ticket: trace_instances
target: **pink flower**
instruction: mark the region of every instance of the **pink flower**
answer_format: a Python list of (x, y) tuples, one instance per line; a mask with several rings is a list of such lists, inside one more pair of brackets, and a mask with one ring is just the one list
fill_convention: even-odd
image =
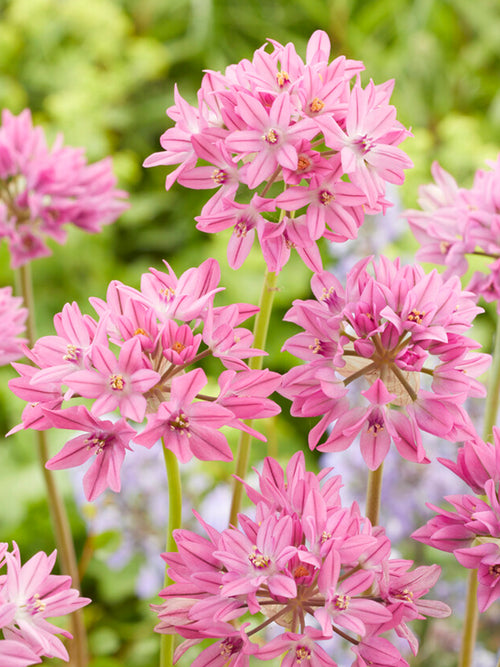
[(19, 297), (12, 297), (12, 287), (0, 288), (0, 365), (5, 365), (22, 357), (23, 355), (21, 344), (26, 342), (26, 339), (18, 337), (25, 331), (25, 324), (28, 313), (27, 309), (22, 307), (22, 299)]
[(131, 451), (129, 444), (136, 432), (122, 419), (114, 423), (110, 421), (102, 421), (93, 416), (84, 406), (74, 406), (65, 410), (49, 411), (52, 427), (84, 431), (82, 435), (77, 436), (66, 443), (61, 451), (47, 462), (46, 467), (53, 470), (64, 469), (80, 465), (94, 456), (94, 461), (85, 474), (83, 480), (84, 489), (87, 500), (92, 501), (108, 487), (115, 491), (120, 491), (120, 469), (127, 450)]
[[(377, 213), (390, 204), (384, 197), (386, 182), (402, 183), (403, 171), (413, 164), (397, 145), (409, 134), (395, 118), (395, 108), (387, 103), (393, 88), (391, 81), (376, 87), (372, 82), (363, 90), (358, 80), (353, 86), (351, 81), (364, 67), (362, 63), (339, 57), (328, 63), (331, 41), (324, 31), (316, 31), (309, 39), (305, 63), (291, 43), (284, 45), (269, 39), (270, 52), (263, 46), (256, 51), (252, 60), (244, 60), (226, 69), (225, 73), (209, 71), (203, 76), (197, 106), (189, 106), (175, 90), (175, 106), (166, 111), (175, 123), (160, 139), (165, 153), (156, 153), (145, 161), (145, 166), (179, 164), (167, 177), (167, 190), (175, 180), (190, 188), (219, 188), (196, 219), (198, 229), (212, 233), (233, 227), (228, 247), (228, 262), (234, 268), (239, 268), (247, 257), (257, 233), (269, 271), (279, 271), (288, 260), (290, 247), (295, 247), (309, 268), (319, 270), (320, 258), (317, 242), (323, 236), (334, 243), (355, 237), (366, 212)], [(298, 226), (289, 220), (289, 212), (304, 208), (304, 216)], [(260, 197), (255, 190), (261, 185)], [(284, 188), (273, 187), (282, 182)]]
[[(359, 432), (364, 459), (371, 469), (377, 468), (385, 457), (392, 440), (403, 457), (418, 462), (427, 462), (421, 440), (420, 429), (451, 440), (475, 437), (475, 431), (462, 405), (467, 396), (484, 395), (484, 388), (473, 378), (483, 372), (489, 357), (469, 351), (479, 346), (464, 335), (479, 310), (475, 305), (472, 293), (463, 292), (457, 277), (446, 281), (435, 271), (426, 275), (419, 266), (404, 266), (381, 257), (380, 261), (362, 260), (349, 272), (345, 291), (334, 277), (325, 272), (314, 277), (311, 284), (316, 300), (295, 302), (285, 318), (302, 326), (305, 332), (292, 337), (283, 348), (307, 361), (307, 366), (294, 368), (284, 376), (281, 392), (293, 400), (292, 415), (323, 417), (309, 434), (309, 446), (314, 448), (329, 425), (333, 425), (325, 442), (318, 447), (322, 451), (346, 450)], [(370, 263), (373, 268), (373, 275), (367, 270)]]
[[(251, 516), (239, 514), (239, 528), (234, 526), (220, 533), (197, 517), (206, 532), (207, 538), (183, 529), (174, 533), (179, 552), (162, 554), (169, 567), (168, 576), (175, 582), (159, 593), (166, 601), (153, 607), (161, 620), (155, 630), (162, 633), (178, 633), (186, 639), (176, 653), (176, 660), (192, 646), (210, 638), (216, 641), (200, 652), (193, 664), (203, 666), (228, 664), (247, 666), (249, 654), (265, 661), (283, 655), (282, 664), (290, 666), (335, 667), (334, 656), (328, 656), (319, 643), (336, 633), (355, 646), (361, 665), (368, 665), (371, 658), (400, 655), (388, 639), (378, 641), (380, 633), (401, 632), (403, 620), (445, 612), (445, 604), (420, 599), (434, 583), (439, 568), (417, 568), (411, 573), (410, 562), (390, 559), (391, 546), (382, 529), (371, 525), (360, 513), (357, 505), (343, 508), (339, 497), (340, 477), (325, 469), (319, 476), (305, 470), (304, 453), (298, 452), (292, 457), (285, 472), (275, 459), (267, 458), (259, 478), (259, 491), (244, 483), (248, 496), (257, 505)], [(272, 624), (274, 638), (267, 643), (263, 637), (255, 644), (253, 637)], [(367, 662), (361, 662), (361, 656), (367, 656)]]
[(92, 360), (95, 370), (86, 370), (76, 371), (67, 376), (64, 381), (70, 388), (78, 392), (84, 397), (96, 399), (92, 407), (92, 412), (99, 416), (120, 406), (122, 415), (140, 423), (143, 419), (146, 409), (146, 399), (142, 394), (151, 388), (160, 380), (160, 375), (151, 369), (146, 367), (139, 341), (134, 338), (125, 342), (121, 348), (118, 359), (108, 347), (100, 346), (94, 346), (92, 354)]
[(31, 113), (27, 108), (17, 117), (3, 109), (0, 131), (0, 180), (3, 185), (0, 201), (0, 237), (7, 238), (11, 255), (11, 266), (16, 268), (35, 258), (52, 254), (45, 242), (47, 236), (63, 244), (66, 237), (65, 225), (71, 223), (91, 233), (99, 231), (104, 224), (112, 223), (129, 206), (123, 200), (128, 194), (115, 188), (116, 180), (112, 174), (110, 160), (104, 160), (88, 166), (82, 150), (63, 146), (62, 137), (58, 137), (53, 147), (48, 149), (42, 128), (32, 126)]
[(176, 377), (172, 380), (171, 393), (171, 400), (161, 403), (156, 413), (148, 415), (148, 425), (135, 439), (138, 444), (150, 447), (163, 437), (165, 447), (173, 451), (181, 462), (187, 462), (193, 455), (202, 460), (232, 460), (232, 454), (225, 436), (217, 430), (224, 425), (235, 420), (233, 413), (219, 405), (207, 404), (203, 401), (191, 402), (207, 383), (207, 377), (201, 369), (196, 369), (184, 375)]
[(2, 617), (3, 632), (7, 639), (21, 642), (38, 655), (68, 660), (67, 650), (56, 634), (60, 634), (71, 639), (71, 634), (49, 622), (48, 618), (61, 616), (72, 612), (89, 603), (89, 599), (80, 597), (77, 590), (71, 588), (71, 577), (50, 574), (56, 560), (56, 550), (49, 557), (43, 552), (38, 552), (22, 566), (18, 546), (14, 543), (13, 551), (5, 554), (7, 573), (0, 577), (0, 605), (5, 611)]

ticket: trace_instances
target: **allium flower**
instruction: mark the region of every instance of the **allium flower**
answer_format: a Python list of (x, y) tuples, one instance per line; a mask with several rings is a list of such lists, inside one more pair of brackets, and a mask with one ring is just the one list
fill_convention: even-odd
[[(358, 75), (364, 68), (363, 63), (339, 57), (329, 63), (330, 42), (326, 33), (318, 30), (309, 39), (305, 62), (298, 56), (292, 43), (284, 46), (269, 39), (270, 52), (263, 46), (256, 51), (252, 61), (244, 60), (226, 69), (225, 73), (209, 71), (203, 76), (197, 107), (190, 106), (175, 90), (175, 105), (166, 111), (175, 124), (163, 134), (160, 141), (164, 150), (145, 159), (144, 166), (178, 165), (166, 178), (166, 189), (170, 188), (176, 180), (185, 187), (216, 190), (197, 218), (197, 229), (212, 233), (233, 228), (228, 248), (228, 261), (232, 268), (239, 268), (247, 257), (256, 236), (259, 240), (268, 269), (277, 272), (287, 263), (291, 248), (295, 248), (309, 268), (319, 271), (321, 261), (316, 243), (322, 236), (336, 243), (355, 238), (365, 214), (383, 211), (390, 204), (384, 197), (386, 183), (402, 183), (404, 169), (412, 166), (411, 161), (398, 146), (409, 133), (396, 119), (396, 108), (389, 103), (393, 82), (362, 88)], [(290, 219), (289, 211), (299, 211), (301, 224), (296, 226)]]
[[(499, 301), (500, 293), (500, 198), (498, 194), (500, 183), (500, 154), (496, 161), (486, 161), (491, 170), (477, 170), (473, 185), (470, 189), (460, 188), (452, 176), (435, 162), (432, 167), (432, 174), (436, 183), (420, 187), (419, 204), (423, 210), (408, 210), (405, 214), (416, 238), (422, 246), (416, 254), (419, 259), (447, 266), (446, 275), (464, 275), (469, 267), (469, 256), (487, 257), (490, 261), (486, 270), (474, 273), (467, 289), (488, 301)], [(496, 306), (500, 313), (500, 305)]]
[(27, 318), (28, 312), (26, 308), (21, 307), (22, 303), (21, 297), (12, 297), (12, 288), (8, 286), (0, 289), (0, 365), (5, 365), (20, 358), (23, 354), (21, 346), (26, 340), (18, 336), (25, 331), (25, 323)]
[[(5, 552), (6, 544), (2, 545), (4, 553), (2, 564), (7, 566), (7, 573), (0, 576), (0, 623), (6, 642), (0, 641), (0, 656), (4, 655), (8, 656), (2, 664), (6, 667), (18, 667), (39, 662), (38, 656), (56, 657), (68, 661), (68, 653), (62, 642), (56, 635), (60, 634), (68, 638), (73, 637), (69, 632), (51, 623), (47, 619), (65, 615), (82, 607), (89, 603), (90, 599), (80, 597), (78, 591), (71, 588), (71, 577), (51, 574), (56, 558), (56, 550), (49, 557), (43, 552), (38, 552), (22, 566), (18, 546), (14, 543), (12, 552)], [(18, 652), (12, 651), (14, 642), (22, 645)], [(31, 662), (27, 661), (30, 650), (36, 656)]]
[(123, 191), (115, 189), (116, 181), (112, 173), (110, 160), (106, 159), (91, 165), (87, 164), (83, 150), (64, 146), (60, 135), (51, 149), (47, 146), (42, 127), (33, 127), (30, 112), (27, 108), (17, 117), (4, 108), (2, 115), (2, 125), (0, 129), (0, 237), (6, 238), (9, 245), (12, 267), (16, 268), (35, 258), (52, 254), (44, 239), (49, 237), (60, 243), (64, 243), (66, 236), (65, 224), (71, 223), (90, 233), (98, 232), (103, 225), (112, 223), (129, 205), (122, 200), (128, 195)]
[[(219, 291), (220, 270), (216, 260), (209, 259), (178, 277), (167, 264), (168, 273), (153, 269), (142, 277), (140, 291), (114, 280), (108, 287), (107, 300), (91, 299), (98, 319), (82, 314), (77, 304), (68, 304), (54, 319), (57, 335), (41, 337), (26, 353), (33, 365), (14, 364), (21, 377), (11, 381), (10, 390), (29, 403), (23, 413), (23, 424), (12, 429), (11, 434), (23, 427), (43, 430), (53, 427), (79, 431), (47, 465), (55, 469), (76, 466), (94, 458), (84, 478), (86, 498), (93, 500), (108, 487), (120, 490), (120, 469), (132, 442), (151, 448), (160, 439), (184, 463), (194, 456), (202, 460), (229, 460), (233, 457), (223, 427), (247, 431), (261, 440), (265, 437), (242, 421), (248, 418), (268, 417), (279, 413), (279, 406), (267, 397), (280, 385), (281, 377), (270, 370), (251, 370), (244, 359), (264, 353), (252, 347), (253, 337), (250, 331), (240, 325), (259, 309), (249, 304), (240, 303), (216, 307), (213, 299)], [(210, 354), (222, 366), (217, 379), (219, 388), (213, 396), (207, 376), (196, 364)], [(82, 397), (94, 400), (89, 410), (73, 403)], [(114, 412), (118, 415), (114, 420), (103, 419), (104, 414)], [(142, 426), (147, 415), (147, 426)]]
[[(152, 605), (159, 617), (158, 633), (178, 633), (187, 640), (176, 651), (176, 660), (192, 646), (209, 638), (217, 640), (202, 651), (192, 664), (200, 666), (248, 666), (250, 654), (263, 661), (284, 655), (282, 664), (290, 666), (335, 667), (334, 656), (329, 656), (319, 644), (336, 634), (353, 647), (359, 656), (380, 653), (391, 653), (395, 664), (406, 664), (388, 638), (379, 643), (377, 634), (393, 629), (406, 637), (414, 651), (417, 640), (405, 625), (407, 621), (427, 615), (448, 615), (450, 610), (443, 603), (421, 599), (434, 582), (440, 567), (421, 567), (409, 572), (411, 562), (389, 559), (391, 546), (383, 531), (361, 516), (357, 506), (343, 507), (339, 499), (340, 478), (325, 471), (318, 476), (305, 470), (304, 455), (299, 451), (290, 460), (285, 472), (274, 459), (267, 458), (259, 476), (260, 492), (245, 484), (249, 498), (256, 504), (255, 518), (239, 514), (240, 529), (233, 527), (220, 532), (199, 519), (208, 537), (203, 537), (184, 529), (174, 532), (179, 552), (162, 554), (169, 567), (168, 575), (174, 582), (159, 594), (166, 600), (160, 605)], [(255, 643), (252, 637), (274, 622), (272, 641)]]
[(500, 429), (494, 428), (494, 444), (484, 443), (478, 439), (465, 442), (458, 452), (456, 463), (449, 460), (440, 461), (466, 482), (477, 495), (467, 494), (445, 496), (445, 500), (452, 505), (452, 511), (428, 504), (437, 514), (411, 535), (414, 539), (444, 551), (452, 552), (460, 564), (467, 568), (478, 570), (478, 590), (477, 595), (479, 611), (483, 612), (500, 597), (500, 503), (498, 487), (500, 476)]
[[(483, 396), (485, 388), (474, 378), (485, 370), (490, 356), (470, 351), (480, 346), (464, 335), (480, 308), (475, 306), (473, 295), (462, 291), (457, 277), (445, 281), (435, 270), (427, 276), (419, 266), (402, 266), (381, 256), (380, 261), (362, 260), (348, 273), (345, 291), (333, 274), (323, 272), (314, 276), (311, 283), (316, 300), (296, 301), (285, 318), (303, 327), (305, 331), (290, 338), (283, 348), (308, 362), (289, 371), (284, 378), (281, 392), (293, 400), (292, 414), (296, 416), (321, 416), (320, 422), (310, 431), (309, 446), (314, 449), (327, 428), (332, 425), (325, 442), (318, 447), (322, 451), (343, 451), (360, 433), (362, 454), (369, 468), (376, 469), (383, 460), (392, 440), (402, 456), (412, 461), (427, 462), (419, 429), (454, 441), (475, 436), (473, 426), (462, 406), (467, 396)], [(371, 261), (373, 275), (367, 270)]]

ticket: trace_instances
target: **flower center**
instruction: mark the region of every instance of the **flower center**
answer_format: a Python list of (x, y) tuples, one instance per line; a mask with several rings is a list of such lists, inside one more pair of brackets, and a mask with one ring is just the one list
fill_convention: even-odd
[(309, 659), (311, 655), (311, 653), (310, 649), (304, 646), (297, 646), (295, 653), (297, 662), (301, 662), (305, 659)]
[(133, 335), (147, 335), (146, 331), (140, 327), (135, 330)]
[(46, 603), (40, 599), (40, 595), (36, 592), (27, 602), (26, 607), (30, 614), (33, 615), (44, 612), (46, 608)]
[(310, 574), (310, 570), (309, 572), (308, 568), (301, 564), (294, 569), (293, 573), (293, 577), (296, 579), (303, 577), (309, 576)]
[(106, 439), (102, 434), (94, 433), (89, 438), (84, 441), (87, 446), (87, 450), (94, 448), (94, 454), (98, 455), (102, 453), (107, 443)]
[(68, 344), (66, 348), (66, 353), (63, 357), (63, 360), (68, 361), (74, 362), (78, 362), (80, 358), (81, 354), (81, 349), (76, 346), (72, 344)]
[(227, 638), (221, 642), (221, 647), (220, 656), (228, 657), (238, 652), (241, 648), (243, 644), (243, 640), (240, 638)]
[(297, 172), (298, 171), (304, 171), (310, 167), (311, 165), (311, 161), (308, 157), (303, 155), (299, 155), (298, 160)]
[(172, 350), (179, 353), (183, 351), (186, 347), (182, 342), (178, 341), (176, 341), (171, 347)]
[(401, 600), (409, 602), (413, 602), (413, 598), (414, 598), (413, 592), (406, 588), (394, 595), (395, 598)]
[(283, 88), (286, 84), (290, 82), (289, 74), (285, 71), (278, 71), (276, 75), (276, 79), (278, 84), (280, 88)]
[(341, 611), (346, 610), (348, 609), (350, 600), (350, 596), (346, 595), (336, 595), (333, 601), (334, 606)]
[(214, 169), (214, 170), (211, 176), (212, 179), (217, 186), (220, 185), (224, 184), (227, 180), (227, 173), (224, 171), (220, 169)]
[(190, 437), (189, 426), (189, 421), (187, 415), (181, 411), (176, 417), (169, 422), (171, 430), (174, 430), (186, 435), (188, 437)]
[(234, 228), (235, 233), (238, 238), (245, 237), (250, 228), (247, 222), (247, 220), (243, 219), (239, 219)]
[(325, 205), (325, 206), (330, 204), (334, 199), (335, 201), (335, 195), (329, 192), (329, 191), (324, 190), (319, 193), (319, 199), (321, 204)]
[(325, 106), (325, 105), (324, 101), (316, 97), (309, 103), (309, 108), (311, 112), (316, 113), (320, 112)]
[(498, 577), (500, 576), (500, 564), (494, 564), (496, 565), (491, 565), (488, 570), (488, 571), (491, 576)]
[(275, 129), (271, 128), (272, 129), (269, 129), (267, 133), (262, 136), (263, 140), (267, 143), (273, 145), (277, 144), (279, 140), (279, 136), (277, 131)]
[(113, 391), (122, 391), (125, 387), (126, 383), (124, 377), (120, 374), (112, 374), (109, 379), (109, 383)]
[(423, 311), (419, 311), (415, 309), (413, 309), (409, 314), (407, 318), (408, 321), (414, 322), (418, 324), (421, 324), (424, 317), (426, 313)]
[(255, 552), (247, 556), (249, 560), (256, 569), (262, 569), (267, 568), (270, 562), (270, 558), (259, 553)]

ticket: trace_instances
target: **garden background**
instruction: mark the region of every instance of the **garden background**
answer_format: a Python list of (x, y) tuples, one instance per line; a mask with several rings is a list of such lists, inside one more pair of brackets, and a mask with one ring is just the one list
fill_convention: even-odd
[[(315, 29), (327, 30), (333, 44), (333, 57), (342, 54), (365, 63), (364, 83), (397, 80), (391, 101), (398, 108), (398, 119), (414, 133), (403, 145), (415, 165), (396, 195), (400, 208), (416, 207), (418, 185), (429, 182), (431, 161), (436, 160), (464, 186), (470, 186), (474, 172), (500, 151), (500, 6), (497, 0), (271, 0), (175, 0), (0, 0), (0, 105), (17, 114), (27, 106), (52, 141), (61, 130), (68, 145), (85, 147), (90, 162), (111, 154), (120, 187), (130, 192), (130, 210), (96, 237), (71, 228), (66, 246), (53, 246), (54, 256), (36, 260), (32, 267), (36, 292), (38, 335), (52, 334), (52, 316), (73, 300), (89, 313), (88, 296), (104, 297), (109, 280), (117, 279), (136, 287), (143, 272), (167, 259), (177, 274), (211, 256), (220, 260), (226, 292), (221, 300), (257, 302), (265, 266), (257, 249), (238, 274), (229, 269), (225, 256), (228, 234), (206, 235), (196, 230), (193, 219), (206, 199), (205, 193), (174, 186), (167, 194), (164, 189), (165, 168), (142, 169), (143, 159), (159, 148), (159, 137), (170, 124), (164, 110), (173, 103), (174, 82), (187, 101), (194, 102), (203, 69), (223, 70), (228, 64), (250, 57), (268, 36), (283, 43), (293, 41), (299, 54), (304, 54), (308, 38)], [(110, 567), (109, 556), (119, 544), (120, 536), (108, 526), (103, 534), (87, 536), (83, 517), (107, 510), (78, 506), (72, 488), (78, 486), (71, 476), (57, 472), (69, 505), (78, 554), (83, 554), (83, 594), (95, 600), (85, 611), (93, 660), (90, 667), (152, 667), (157, 664), (158, 636), (151, 631), (156, 620), (146, 600), (136, 596), (136, 580), (143, 562), (138, 554), (123, 568)], [(4, 441), (0, 450), (0, 540), (19, 542), (24, 560), (39, 550), (51, 552), (54, 544), (31, 432), (22, 432)], [(282, 271), (269, 345), (269, 367), (284, 372), (294, 361), (279, 349), (284, 341), (296, 328), (280, 321), (294, 298), (308, 298), (310, 272), (296, 256)], [(288, 403), (283, 399), (284, 412), (267, 431), (271, 453), (284, 460), (306, 443), (308, 420), (287, 421)], [(205, 497), (208, 512), (224, 498), (227, 466), (198, 463), (189, 470), (188, 493)], [(374, 238), (395, 237), (386, 253), (411, 261), (416, 245), (404, 220), (392, 220), (393, 232), (373, 226), (369, 232), (361, 227), (359, 242), (368, 253)], [(451, 667), (456, 664), (454, 630), (448, 636), (433, 629), (412, 665)], [(22, 402), (9, 393), (7, 382), (15, 373), (7, 367), (0, 374), (0, 433), (5, 433), (21, 420)], [(128, 509), (143, 526), (149, 496), (156, 496), (154, 511), (161, 513), (162, 497), (155, 493), (158, 477), (145, 470), (140, 492), (129, 501)], [(484, 617), (481, 633), (484, 667), (500, 644), (498, 602)], [(451, 582), (455, 572), (452, 555), (400, 544), (401, 554), (443, 564)], [(472, 335), (489, 347), (494, 324), (489, 305)], [(15, 283), (5, 244), (0, 249), (1, 286)], [(257, 463), (268, 451), (256, 442), (252, 456)], [(330, 258), (324, 247), (324, 264), (332, 267), (346, 258)], [(408, 480), (410, 463), (402, 460), (401, 477)], [(318, 455), (308, 453), (309, 466), (318, 466)], [(219, 497), (213, 491), (218, 482), (223, 484)]]

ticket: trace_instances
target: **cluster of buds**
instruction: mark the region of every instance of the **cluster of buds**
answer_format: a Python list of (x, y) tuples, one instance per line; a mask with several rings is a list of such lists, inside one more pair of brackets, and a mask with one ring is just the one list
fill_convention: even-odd
[(79, 592), (71, 587), (71, 577), (51, 574), (56, 558), (55, 550), (49, 557), (43, 552), (38, 552), (22, 566), (18, 546), (14, 543), (12, 553), (8, 549), (8, 544), (0, 542), (0, 568), (6, 567), (6, 573), (0, 576), (0, 627), (4, 636), (0, 641), (0, 662), (3, 667), (26, 667), (30, 665), (40, 663), (43, 656), (68, 660), (68, 652), (57, 634), (69, 638), (73, 637), (69, 632), (51, 623), (48, 619), (68, 614), (88, 604), (90, 600), (79, 596)]
[[(305, 331), (290, 338), (283, 348), (308, 362), (290, 370), (284, 377), (281, 392), (293, 401), (292, 414), (296, 416), (321, 416), (320, 422), (310, 431), (309, 444), (313, 449), (331, 425), (326, 441), (317, 448), (323, 451), (341, 451), (347, 448), (359, 434), (363, 456), (370, 469), (375, 470), (385, 458), (392, 440), (403, 457), (416, 462), (428, 462), (422, 443), (420, 429), (453, 441), (474, 437), (476, 431), (462, 406), (467, 396), (485, 396), (484, 386), (475, 378), (483, 372), (490, 362), (490, 356), (472, 351), (480, 345), (464, 335), (476, 314), (481, 311), (471, 293), (462, 291), (458, 277), (444, 280), (435, 270), (426, 275), (420, 266), (403, 266), (382, 256), (377, 263), (368, 258), (357, 263), (347, 276), (345, 289), (331, 273), (323, 272), (314, 276), (311, 283), (316, 300), (296, 300), (284, 318), (303, 327)], [(371, 262), (373, 275), (368, 270)]]
[[(320, 645), (335, 634), (345, 639), (356, 655), (353, 665), (407, 665), (394, 645), (380, 634), (392, 631), (407, 640), (415, 654), (419, 644), (406, 622), (427, 616), (444, 617), (451, 611), (441, 602), (422, 599), (439, 577), (440, 566), (422, 566), (410, 571), (412, 561), (389, 558), (391, 545), (382, 528), (374, 527), (361, 515), (357, 506), (343, 507), (339, 497), (341, 478), (327, 469), (317, 476), (305, 470), (304, 456), (300, 451), (290, 459), (285, 472), (273, 458), (266, 458), (260, 478), (260, 492), (245, 484), (248, 496), (255, 505), (255, 519), (239, 514), (240, 529), (232, 528), (219, 532), (199, 519), (207, 534), (206, 538), (186, 530), (175, 531), (178, 553), (163, 554), (169, 567), (168, 575), (174, 582), (159, 594), (166, 599), (161, 605), (153, 605), (161, 621), (155, 629), (161, 633), (178, 633), (188, 640), (177, 649), (176, 660), (190, 647), (210, 637), (218, 640), (203, 650), (192, 664), (198, 667), (234, 665), (246, 666), (250, 655), (265, 661), (287, 653), (284, 663), (290, 666), (309, 665), (335, 667), (336, 663)], [(253, 638), (272, 623), (274, 627), (273, 639), (264, 644), (254, 643)], [(232, 623), (237, 619), (245, 621), (238, 629)]]
[[(33, 365), (14, 364), (21, 377), (10, 381), (9, 387), (16, 395), (29, 402), (23, 413), (22, 424), (14, 429), (27, 428), (43, 430), (53, 427), (84, 432), (71, 440), (46, 464), (49, 469), (70, 468), (95, 457), (84, 478), (84, 490), (90, 501), (108, 487), (117, 492), (120, 488), (120, 468), (131, 441), (150, 448), (160, 439), (184, 463), (194, 456), (202, 460), (232, 460), (232, 453), (225, 435), (219, 430), (224, 426), (247, 431), (262, 441), (266, 438), (243, 422), (247, 418), (267, 417), (279, 413), (279, 406), (267, 397), (281, 384), (279, 374), (264, 370), (251, 370), (243, 359), (265, 353), (251, 347), (253, 337), (250, 331), (238, 325), (259, 310), (252, 305), (241, 303), (218, 307), (214, 306), (214, 296), (219, 290), (220, 271), (217, 261), (210, 259), (177, 277), (167, 264), (168, 273), (152, 269), (142, 276), (140, 291), (114, 280), (109, 286), (106, 300), (90, 298), (98, 319), (82, 314), (76, 303), (66, 305), (54, 319), (57, 335), (41, 337), (26, 354)], [(218, 378), (219, 389), (214, 396), (204, 392), (208, 379), (198, 362), (210, 355), (219, 359), (224, 367)], [(114, 410), (120, 416), (115, 422), (101, 417)], [(93, 400), (91, 410), (81, 403), (81, 398)], [(147, 414), (147, 426), (141, 426)]]
[(444, 459), (440, 461), (468, 484), (474, 493), (468, 494), (445, 496), (445, 500), (452, 504), (453, 510), (444, 509), (431, 504), (427, 505), (438, 514), (412, 534), (413, 538), (438, 549), (448, 552), (452, 552), (460, 564), (466, 568), (477, 569), (478, 583), (477, 597), (479, 610), (483, 612), (496, 600), (500, 597), (500, 501), (498, 493), (498, 487), (500, 480), (500, 429), (493, 427), (494, 444), (484, 442), (478, 439), (466, 441), (458, 451), (456, 462)]
[(3, 109), (0, 130), (0, 238), (6, 238), (9, 246), (12, 267), (16, 268), (38, 257), (50, 255), (51, 251), (44, 240), (49, 237), (59, 243), (64, 243), (67, 235), (65, 225), (70, 223), (90, 233), (98, 232), (102, 226), (113, 222), (129, 206), (124, 200), (128, 193), (116, 189), (116, 180), (112, 172), (110, 158), (88, 165), (83, 150), (63, 145), (60, 135), (52, 148), (48, 148), (42, 127), (33, 127), (30, 110), (26, 109), (18, 117)]
[(410, 133), (396, 120), (396, 108), (389, 104), (393, 81), (376, 86), (372, 81), (363, 89), (358, 74), (365, 68), (361, 62), (338, 57), (329, 63), (330, 42), (326, 32), (316, 31), (308, 41), (306, 63), (296, 52), (293, 44), (282, 45), (270, 39), (272, 53), (267, 53), (265, 44), (256, 51), (252, 61), (244, 60), (227, 68), (224, 74), (210, 70), (204, 75), (198, 95), (198, 106), (191, 106), (175, 90), (175, 105), (166, 111), (175, 124), (161, 136), (163, 150), (146, 158), (145, 166), (178, 165), (166, 178), (167, 190), (176, 181), (191, 189), (217, 189), (196, 219), (198, 229), (211, 233), (234, 228), (228, 247), (228, 262), (235, 270), (244, 262), (257, 235), (269, 271), (279, 271), (289, 259), (290, 248), (295, 247), (306, 265), (314, 271), (323, 269), (316, 241), (322, 237), (338, 243), (355, 237), (366, 213), (378, 213), (391, 204), (385, 198), (386, 183), (401, 184), (404, 179), (404, 170), (413, 164), (398, 146)]
[(482, 297), (488, 302), (500, 300), (500, 157), (495, 162), (487, 161), (490, 170), (478, 170), (471, 189), (459, 188), (452, 176), (435, 162), (432, 167), (432, 174), (436, 183), (420, 187), (419, 204), (423, 210), (408, 210), (405, 215), (416, 238), (422, 246), (416, 255), (420, 260), (446, 266), (446, 275), (464, 275), (469, 267), (468, 257), (474, 256), (485, 257), (490, 261), (487, 272), (475, 272), (468, 286), (469, 290)]

